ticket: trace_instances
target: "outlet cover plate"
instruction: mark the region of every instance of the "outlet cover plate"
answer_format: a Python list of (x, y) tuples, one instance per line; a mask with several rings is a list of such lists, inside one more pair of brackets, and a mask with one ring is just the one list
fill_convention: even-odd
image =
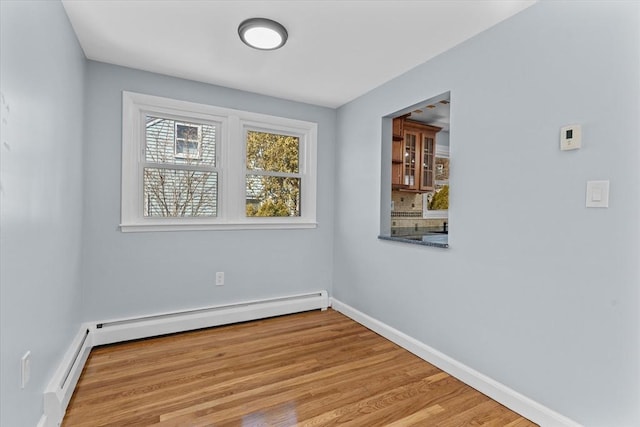
[(224, 272), (217, 272), (216, 275), (216, 286), (224, 286)]

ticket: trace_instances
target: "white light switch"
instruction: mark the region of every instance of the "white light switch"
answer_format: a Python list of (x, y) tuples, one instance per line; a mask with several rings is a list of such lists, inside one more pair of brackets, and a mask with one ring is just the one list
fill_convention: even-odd
[(609, 201), (609, 180), (605, 181), (587, 181), (586, 198), (586, 207), (594, 207), (607, 208)]

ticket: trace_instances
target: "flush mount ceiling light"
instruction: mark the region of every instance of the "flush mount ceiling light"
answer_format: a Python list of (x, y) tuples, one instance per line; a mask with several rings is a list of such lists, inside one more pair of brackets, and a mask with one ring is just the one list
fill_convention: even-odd
[(288, 36), (286, 29), (279, 22), (264, 18), (252, 18), (244, 21), (238, 26), (238, 33), (242, 41), (249, 46), (261, 50), (272, 50), (280, 48), (286, 43)]

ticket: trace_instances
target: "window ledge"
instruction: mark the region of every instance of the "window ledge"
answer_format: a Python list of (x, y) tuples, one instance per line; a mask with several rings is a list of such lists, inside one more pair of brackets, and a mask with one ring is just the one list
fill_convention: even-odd
[(424, 246), (436, 247), (441, 248), (449, 248), (449, 243), (441, 243), (429, 242), (420, 240), (416, 240), (398, 237), (384, 236), (380, 235), (377, 239), (398, 242), (407, 243)]
[(119, 226), (121, 231), (126, 233), (131, 232), (161, 232), (184, 231), (230, 230), (282, 229), (310, 229), (317, 228), (317, 222), (259, 222), (239, 222), (235, 223), (198, 223), (176, 224), (145, 223), (133, 224), (120, 224)]

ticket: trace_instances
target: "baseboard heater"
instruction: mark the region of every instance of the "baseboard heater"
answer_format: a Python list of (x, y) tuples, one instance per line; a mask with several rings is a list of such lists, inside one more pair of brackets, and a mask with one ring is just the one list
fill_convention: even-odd
[(155, 314), (132, 318), (84, 323), (44, 393), (44, 414), (37, 427), (59, 427), (83, 368), (92, 347), (102, 345), (186, 331), (283, 315), (319, 309), (326, 310), (331, 304), (326, 290), (316, 292), (257, 300), (239, 302), (174, 312)]
[(63, 358), (61, 363), (49, 383), (44, 392), (44, 413), (37, 427), (56, 427), (60, 426), (67, 406), (70, 400), (76, 385), (92, 347), (89, 324), (83, 324)]

